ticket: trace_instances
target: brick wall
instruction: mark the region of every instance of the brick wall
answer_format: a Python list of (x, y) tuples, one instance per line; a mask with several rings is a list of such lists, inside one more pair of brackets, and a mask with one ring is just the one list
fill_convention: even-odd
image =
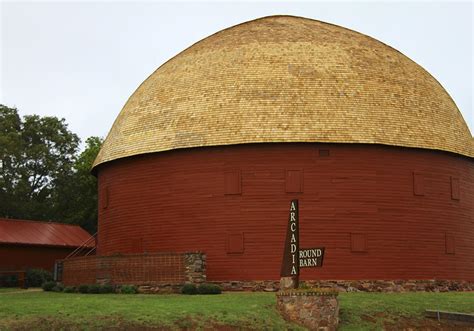
[(187, 282), (199, 283), (205, 280), (206, 274), (204, 254), (196, 252), (197, 253), (169, 253), (135, 254), (104, 256), (92, 256), (72, 258), (63, 261), (63, 265), (62, 282), (67, 286), (83, 284), (89, 284), (100, 283), (145, 285), (158, 284), (183, 284)]

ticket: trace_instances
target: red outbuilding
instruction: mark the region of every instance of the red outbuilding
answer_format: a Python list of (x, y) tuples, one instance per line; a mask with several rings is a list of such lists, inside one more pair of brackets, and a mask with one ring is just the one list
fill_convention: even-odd
[(56, 260), (63, 259), (79, 247), (83, 247), (82, 254), (90, 251), (95, 248), (95, 240), (91, 240), (91, 235), (79, 226), (73, 225), (50, 222), (43, 222), (27, 220), (8, 219), (0, 218), (0, 272), (9, 271), (22, 271), (32, 268), (41, 268), (47, 270), (52, 271)]

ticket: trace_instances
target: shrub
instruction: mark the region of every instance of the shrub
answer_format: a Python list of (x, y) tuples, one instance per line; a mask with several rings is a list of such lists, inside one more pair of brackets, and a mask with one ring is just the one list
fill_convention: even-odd
[(219, 286), (214, 284), (208, 284), (204, 283), (204, 284), (199, 285), (197, 289), (199, 294), (220, 294), (221, 292), (221, 290)]
[(63, 292), (66, 293), (74, 293), (76, 292), (76, 288), (74, 287), (64, 287)]
[(89, 293), (89, 285), (83, 284), (79, 286), (78, 289), (79, 293)]
[(122, 285), (120, 288), (120, 292), (123, 294), (136, 294), (137, 292), (138, 291), (136, 286), (132, 285)]
[(53, 289), (56, 285), (57, 284), (53, 281), (48, 281), (43, 283), (42, 288), (45, 291), (52, 291)]
[(64, 288), (63, 284), (59, 283), (55, 283), (57, 284), (52, 288), (52, 291), (57, 292), (62, 292)]
[(184, 294), (193, 295), (198, 294), (198, 292), (197, 288), (195, 284), (185, 284), (181, 289), (181, 293)]
[(18, 285), (18, 276), (16, 275), (0, 275), (0, 287), (17, 287)]
[(88, 286), (88, 293), (94, 294), (98, 294), (100, 290), (100, 285), (96, 284), (92, 284)]
[(52, 273), (46, 270), (42, 269), (28, 269), (26, 272), (26, 282), (27, 286), (32, 287), (40, 287), (46, 282), (52, 281), (53, 279)]
[(99, 293), (103, 294), (108, 293), (113, 293), (114, 291), (114, 287), (112, 285), (106, 284), (105, 285), (101, 285), (99, 288)]

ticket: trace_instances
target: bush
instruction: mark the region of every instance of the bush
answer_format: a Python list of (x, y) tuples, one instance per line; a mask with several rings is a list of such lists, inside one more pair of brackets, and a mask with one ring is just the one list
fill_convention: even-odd
[(199, 294), (220, 294), (221, 292), (221, 290), (219, 286), (214, 284), (207, 284), (205, 283), (198, 286), (197, 290)]
[(64, 293), (74, 293), (76, 292), (76, 288), (74, 287), (65, 287), (63, 290)]
[(53, 276), (52, 273), (46, 270), (42, 269), (28, 269), (26, 272), (26, 282), (27, 286), (32, 287), (40, 287), (44, 284), (42, 283), (48, 282), (53, 280)]
[(198, 292), (197, 288), (195, 284), (185, 284), (181, 289), (181, 293), (184, 294), (193, 295), (198, 294)]
[(45, 291), (52, 291), (53, 289), (56, 285), (57, 284), (53, 281), (48, 281), (43, 283), (42, 288)]
[(52, 288), (52, 291), (57, 292), (61, 292), (65, 289), (64, 288), (63, 284), (59, 283), (55, 283), (57, 284)]
[(0, 275), (0, 287), (18, 287), (18, 276), (16, 275)]
[(108, 293), (113, 293), (114, 291), (114, 287), (112, 285), (106, 284), (99, 287), (99, 293), (103, 294)]
[(100, 290), (100, 285), (96, 284), (92, 284), (88, 286), (88, 292), (86, 293), (94, 294), (98, 294)]
[(89, 285), (83, 284), (79, 286), (78, 289), (79, 293), (89, 293)]
[(137, 291), (137, 287), (133, 285), (122, 285), (120, 288), (120, 293), (125, 294), (136, 294), (138, 290)]

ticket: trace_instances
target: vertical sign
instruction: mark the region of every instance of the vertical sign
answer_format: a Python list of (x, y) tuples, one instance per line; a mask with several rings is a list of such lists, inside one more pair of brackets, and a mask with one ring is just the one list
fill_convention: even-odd
[(292, 200), (290, 206), (289, 220), (288, 225), (285, 244), (282, 266), (281, 271), (281, 277), (291, 277), (295, 279), (296, 287), (298, 283), (299, 269), (299, 217), (298, 200)]

